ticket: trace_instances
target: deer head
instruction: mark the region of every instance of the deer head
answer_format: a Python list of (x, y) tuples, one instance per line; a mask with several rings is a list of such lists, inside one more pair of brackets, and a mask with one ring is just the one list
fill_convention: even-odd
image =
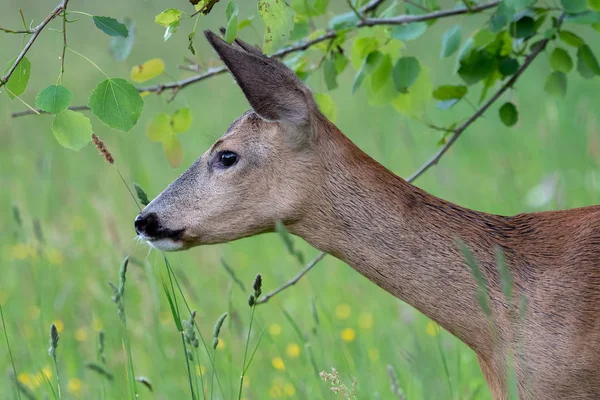
[(311, 193), (311, 185), (317, 185), (319, 160), (313, 150), (315, 139), (315, 122), (325, 119), (319, 112), (310, 91), (295, 74), (279, 61), (266, 57), (257, 49), (241, 41), (236, 42), (237, 46), (228, 44), (210, 31), (205, 31), (206, 37), (235, 79), (253, 108), (235, 120), (223, 136), (186, 171), (149, 204), (135, 219), (135, 228), (140, 238), (157, 248), (169, 251), (186, 249), (197, 245), (221, 243), (273, 230), (277, 221), (292, 222), (302, 217), (302, 209)]

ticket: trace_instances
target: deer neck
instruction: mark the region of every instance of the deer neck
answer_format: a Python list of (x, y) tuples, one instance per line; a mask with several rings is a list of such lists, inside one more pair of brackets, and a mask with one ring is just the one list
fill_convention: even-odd
[(493, 244), (484, 227), (493, 222), (493, 216), (462, 208), (433, 196), (411, 185), (388, 170), (364, 153), (339, 132), (332, 131), (322, 139), (318, 147), (323, 155), (322, 160), (326, 166), (321, 189), (313, 195), (307, 216), (292, 227), (292, 231), (302, 237), (315, 247), (345, 262), (386, 291), (416, 308), (456, 336), (481, 355), (491, 350), (487, 321), (476, 300), (477, 286), (455, 241), (460, 238), (474, 253), (483, 263), (493, 262)]

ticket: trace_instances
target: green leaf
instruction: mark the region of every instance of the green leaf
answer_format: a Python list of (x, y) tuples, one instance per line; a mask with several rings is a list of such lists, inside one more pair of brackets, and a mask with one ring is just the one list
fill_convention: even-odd
[(489, 23), (489, 30), (493, 33), (497, 33), (501, 31), (509, 22), (513, 17), (515, 13), (515, 7), (507, 5), (508, 1), (502, 1), (497, 8)]
[(587, 0), (588, 6), (591, 10), (596, 11), (600, 11), (600, 0)]
[(508, 7), (516, 11), (521, 11), (521, 10), (530, 6), (535, 3), (536, 0), (506, 0), (502, 2), (505, 3), (507, 7)]
[(104, 32), (106, 34), (110, 36), (127, 38), (129, 36), (129, 32), (126, 26), (122, 23), (113, 18), (109, 17), (101, 16), (93, 16), (93, 21), (97, 28)]
[(364, 65), (359, 69), (359, 70), (355, 76), (352, 88), (352, 94), (353, 94), (358, 90), (362, 83), (366, 75)]
[(421, 118), (431, 101), (432, 87), (429, 71), (425, 66), (421, 70), (417, 79), (406, 93), (400, 93), (392, 101), (392, 106), (400, 113), (413, 117)]
[(447, 31), (443, 35), (442, 41), (441, 58), (445, 58), (448, 57), (458, 50), (461, 40), (461, 29), (460, 25), (456, 25)]
[(438, 100), (458, 100), (463, 98), (467, 94), (468, 90), (466, 86), (462, 85), (455, 86), (451, 85), (442, 85), (437, 88), (433, 93), (433, 97)]
[(562, 29), (559, 33), (559, 37), (563, 42), (572, 46), (578, 48), (585, 44), (584, 40), (582, 38), (575, 34), (569, 31), (563, 30)]
[(427, 24), (424, 22), (414, 22), (408, 24), (398, 25), (394, 26), (391, 31), (391, 36), (396, 39), (404, 41), (408, 41), (416, 39), (425, 33), (427, 29)]
[(566, 76), (563, 72), (557, 71), (553, 71), (548, 77), (546, 81), (544, 89), (549, 94), (558, 97), (564, 97), (567, 87), (567, 80)]
[(573, 15), (567, 15), (565, 18), (565, 22), (586, 25), (591, 25), (600, 22), (600, 13), (589, 11)]
[(389, 79), (393, 68), (391, 55), (386, 54), (379, 63), (378, 67), (371, 73), (371, 88), (375, 94), (377, 93), (385, 86)]
[(562, 72), (567, 73), (571, 71), (573, 67), (573, 62), (570, 56), (567, 51), (561, 48), (557, 47), (552, 53), (550, 59), (550, 64), (553, 70)]
[(458, 73), (465, 83), (469, 85), (479, 82), (485, 78), (494, 71), (496, 65), (495, 60), (489, 53), (483, 50), (474, 50), (466, 57), (461, 60)]
[(126, 37), (117, 36), (112, 38), (110, 43), (109, 52), (113, 58), (117, 61), (122, 61), (126, 60), (130, 53), (132, 49), (135, 39), (135, 20), (128, 18), (124, 18), (123, 23), (128, 31), (128, 36)]
[(407, 90), (417, 79), (421, 70), (419, 62), (415, 57), (403, 57), (398, 60), (394, 66), (392, 73), (392, 75), (396, 89), (402, 92), (406, 92)]
[(146, 134), (149, 139), (156, 142), (161, 142), (173, 136), (173, 129), (171, 125), (171, 116), (166, 113), (159, 113), (153, 117), (147, 126), (146, 130)]
[(93, 114), (97, 116), (103, 123), (112, 128), (127, 132), (131, 130), (136, 124), (141, 114), (143, 108), (144, 102), (137, 89), (126, 80), (118, 78), (113, 79), (109, 78), (98, 85), (91, 93), (88, 104)]
[(376, 50), (380, 47), (378, 40), (374, 37), (370, 36), (366, 36), (355, 39), (353, 44), (350, 57), (353, 68), (357, 70), (363, 65), (366, 57), (370, 53)]
[(171, 119), (171, 125), (174, 133), (181, 133), (185, 132), (190, 129), (193, 119), (190, 108), (186, 107), (176, 111), (173, 115)]
[(341, 30), (355, 27), (360, 20), (353, 11), (338, 15), (337, 15), (330, 19), (328, 23), (329, 28), (335, 30)]
[(518, 111), (515, 105), (511, 102), (507, 102), (503, 104), (499, 110), (499, 115), (501, 120), (505, 126), (510, 127), (515, 125), (518, 120)]
[(476, 34), (473, 37), (473, 43), (475, 47), (483, 47), (487, 45), (495, 40), (497, 36), (488, 29), (484, 28), (478, 30)]
[(132, 182), (137, 196), (141, 204), (145, 206), (149, 204), (150, 202), (146, 193), (136, 182)]
[(597, 60), (590, 47), (587, 44), (582, 46), (578, 49), (577, 56), (577, 69), (581, 76), (588, 79), (592, 78), (597, 75), (600, 75), (600, 66)]
[(230, 0), (226, 9), (226, 13), (227, 23), (225, 35), (225, 41), (231, 44), (235, 39), (237, 35), (238, 27), (238, 5), (234, 0)]
[(257, 6), (259, 15), (261, 16), (265, 29), (264, 46), (263, 51), (269, 54), (286, 42), (293, 27), (293, 9), (287, 5), (286, 1), (280, 0), (259, 0)]
[[(171, 293), (165, 280), (161, 272), (160, 273), (163, 289), (167, 297), (170, 308), (175, 324), (179, 333), (184, 331), (178, 311), (174, 303)], [(172, 294), (175, 296), (175, 293)]]
[(566, 13), (573, 14), (582, 12), (586, 10), (587, 2), (586, 0), (561, 0), (561, 4)]
[(330, 95), (327, 93), (316, 93), (314, 96), (315, 101), (317, 104), (322, 114), (328, 118), (331, 122), (335, 122), (337, 115), (337, 107)]
[(46, 112), (54, 114), (57, 114), (67, 109), (71, 102), (72, 98), (72, 92), (63, 86), (59, 85), (50, 85), (37, 96), (36, 101), (37, 107)]
[(319, 16), (325, 13), (329, 4), (329, 0), (293, 0), (291, 5), (294, 10), (299, 14), (304, 16), (311, 17)]
[[(20, 96), (24, 93), (28, 83), (31, 71), (31, 64), (27, 57), (23, 57), (22, 59), (13, 72), (11, 76), (6, 84), (7, 92), (8, 96), (12, 99), (16, 96)], [(8, 72), (17, 59), (15, 56), (8, 64), (5, 70), (4, 69), (4, 74), (9, 73)]]
[(535, 28), (535, 20), (528, 16), (523, 16), (517, 21), (512, 23), (510, 27), (510, 35), (516, 38), (526, 39), (532, 36), (536, 33)]
[(69, 110), (65, 110), (55, 115), (52, 125), (52, 131), (57, 141), (64, 147), (76, 151), (84, 147), (87, 143), (91, 141), (92, 127), (89, 119), (81, 113)]
[(333, 90), (338, 87), (337, 78), (337, 70), (334, 61), (329, 57), (327, 57), (324, 62), (323, 67), (324, 80), (328, 90)]
[(180, 25), (180, 21), (176, 21), (168, 25), (166, 29), (163, 37), (165, 42), (169, 40), (172, 35), (178, 31)]
[(154, 18), (156, 23), (165, 27), (168, 27), (175, 22), (180, 21), (182, 13), (182, 11), (177, 9), (169, 8), (159, 14)]
[(383, 60), (383, 55), (381, 52), (377, 51), (372, 51), (374, 52), (369, 53), (365, 61), (365, 73), (370, 74), (378, 68), (380, 64)]
[(499, 61), (498, 66), (498, 70), (504, 77), (514, 75), (512, 74), (516, 73), (519, 67), (519, 64), (517, 60), (513, 58), (508, 57), (504, 57)]

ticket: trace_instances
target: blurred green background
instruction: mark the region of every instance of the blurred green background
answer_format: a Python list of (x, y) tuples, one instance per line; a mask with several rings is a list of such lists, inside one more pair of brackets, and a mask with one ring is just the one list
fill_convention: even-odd
[[(161, 255), (136, 240), (132, 222), (138, 211), (116, 171), (101, 158), (91, 144), (77, 153), (61, 147), (51, 134), (51, 116), (30, 116), (11, 120), (10, 113), (24, 109), (22, 103), (0, 95), (0, 266), (0, 298), (20, 380), (38, 398), (52, 395), (41, 374), (46, 371), (55, 385), (56, 374), (48, 353), (50, 324), (56, 323), (60, 332), (58, 359), (64, 398), (124, 398), (128, 396), (121, 326), (107, 281), (117, 282), (119, 265), (127, 254), (140, 261), (130, 265), (126, 290), (126, 308), (136, 374), (147, 377), (153, 383), (153, 393), (140, 386), (140, 398), (172, 399), (190, 397), (185, 360), (160, 279), (165, 270)], [(358, 399), (392, 399), (387, 364), (392, 366), (408, 399), (490, 398), (473, 352), (415, 310), (381, 290), (345, 265), (329, 256), (298, 284), (257, 309), (250, 346), (265, 332), (247, 378), (243, 398), (337, 398), (314, 372), (336, 368), (346, 386), (356, 377)], [(505, 128), (496, 114), (501, 101), (470, 128), (439, 164), (417, 181), (418, 186), (437, 196), (477, 210), (505, 214), (597, 204), (600, 190), (599, 80), (585, 80), (571, 72), (566, 98), (555, 100), (542, 91), (549, 68), (547, 51), (526, 71), (515, 88), (503, 97), (519, 104), (520, 120), (514, 128)], [(191, 164), (249, 105), (228, 74), (187, 87), (169, 104), (167, 94), (146, 96), (144, 112), (138, 125), (128, 135), (109, 129), (92, 117), (94, 131), (105, 141), (126, 181), (140, 183), (152, 198)], [(302, 268), (275, 234), (168, 255), (204, 335), (210, 344), (214, 322), (224, 311), (229, 311), (216, 357), (222, 392), (215, 386), (215, 398), (236, 398), (250, 311), (246, 298), (220, 264), (223, 258), (249, 289), (256, 273), (263, 273), (264, 291), (275, 289)], [(215, 57), (199, 34), (195, 59), (187, 49), (187, 35), (193, 26), (190, 20), (166, 43), (162, 40), (163, 28), (153, 23), (154, 16), (168, 7), (190, 9), (188, 2), (71, 0), (70, 10), (136, 19), (137, 39), (127, 62), (116, 63), (107, 52), (110, 39), (94, 27), (88, 16), (68, 26), (69, 46), (94, 60), (111, 77), (128, 77), (133, 66), (159, 56), (168, 64), (166, 73), (149, 83), (165, 82), (191, 75), (176, 68), (185, 56), (216, 66)], [(332, 95), (338, 107), (337, 125), (361, 148), (399, 176), (408, 176), (436, 151), (441, 134), (395, 111), (391, 106), (371, 107), (363, 94), (350, 95), (354, 71), (348, 68)], [(440, 21), (423, 37), (404, 46), (403, 54), (419, 56), (422, 65), (427, 65), (434, 85), (458, 83), (453, 58), (439, 61), (442, 32), (457, 23), (463, 24), (463, 37), (484, 24), (489, 14)], [(146, 139), (145, 124), (159, 111), (172, 112), (187, 105), (194, 113), (193, 129), (179, 136), (186, 152), (181, 167), (170, 168), (160, 145)], [(36, 93), (57, 80), (62, 40), (57, 20), (39, 38), (28, 55), (33, 69), (24, 101), (34, 105)], [(84, 60), (68, 52), (64, 84), (74, 92), (73, 104), (85, 104), (90, 91), (105, 77)], [(4, 0), (0, 17), (0, 26), (17, 29), (21, 26), (18, 9), (37, 23), (56, 6), (57, 0)], [(433, 101), (425, 118), (437, 126), (464, 119), (473, 112), (465, 101), (449, 111), (436, 110)], [(97, 334), (105, 331), (107, 367), (115, 378), (111, 383), (84, 366), (96, 358)], [(0, 398), (17, 398), (9, 376), (10, 359), (3, 339), (0, 348)], [(7, 62), (21, 50), (21, 36), (0, 34), (0, 60)], [(209, 16), (200, 20), (200, 29), (224, 26), (226, 1), (221, 1)], [(262, 41), (262, 23), (257, 19), (239, 35), (254, 44)], [(240, 19), (255, 14), (255, 2), (240, 3)], [(320, 72), (307, 81), (315, 91), (326, 91)], [(296, 238), (308, 261), (318, 252)], [(571, 27), (585, 38), (594, 37), (591, 27)], [(210, 362), (202, 353), (199, 370), (210, 375)], [(347, 12), (345, 2), (332, 2), (331, 13)], [(593, 50), (599, 54), (598, 40), (591, 40)], [(12, 215), (17, 207), (22, 225)], [(315, 367), (307, 355), (313, 352)]]

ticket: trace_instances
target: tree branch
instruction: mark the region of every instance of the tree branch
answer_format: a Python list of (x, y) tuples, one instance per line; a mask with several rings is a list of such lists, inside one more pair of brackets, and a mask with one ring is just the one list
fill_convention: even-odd
[[(378, 25), (391, 25), (406, 24), (412, 22), (420, 22), (463, 14), (480, 12), (497, 6), (501, 1), (493, 1), (493, 2), (475, 7), (473, 7), (471, 11), (465, 8), (439, 11), (418, 15), (404, 15), (392, 18), (379, 19), (375, 18), (367, 18), (357, 23), (357, 28), (361, 28)], [(181, 80), (149, 86), (142, 87), (138, 87), (139, 92), (149, 92), (159, 94), (166, 90), (173, 90), (175, 94), (184, 88), (190, 85), (224, 73), (228, 70), (223, 66), (210, 69), (203, 73), (186, 78)], [(303, 42), (283, 48), (273, 54), (273, 57), (281, 58), (293, 53), (306, 50), (315, 45), (325, 41), (334, 39), (338, 37), (338, 32), (334, 30), (329, 30), (324, 34), (309, 41)], [(361, 13), (371, 12), (376, 10), (383, 2), (383, 0), (373, 0), (360, 9)], [(36, 114), (30, 110), (12, 113), (12, 118)], [(69, 0), (62, 0), (66, 4)]]
[[(10, 117), (14, 118), (31, 115), (48, 114), (48, 113), (38, 108), (34, 109), (35, 110), (29, 109), (12, 113)], [(79, 105), (77, 106), (72, 106), (68, 107), (69, 110), (76, 111), (86, 111), (90, 108), (86, 105)]]
[[(437, 164), (442, 157), (458, 139), (467, 128), (487, 111), (491, 105), (497, 101), (509, 88), (511, 88), (523, 73), (531, 64), (536, 57), (544, 50), (551, 39), (543, 39), (536, 47), (526, 58), (524, 62), (514, 75), (482, 106), (468, 119), (460, 126), (454, 130), (452, 136), (438, 152), (412, 175), (406, 181), (412, 182), (422, 175), (426, 171), (434, 165)], [(560, 27), (565, 15), (561, 15), (558, 20), (557, 27)]]
[(394, 25), (407, 24), (417, 22), (423, 22), (435, 19), (444, 18), (464, 14), (481, 12), (496, 7), (500, 4), (500, 1), (492, 1), (492, 2), (475, 6), (470, 9), (466, 8), (462, 8), (443, 10), (423, 14), (413, 15), (404, 15), (388, 18), (368, 18), (363, 21), (361, 21), (356, 25), (360, 27), (382, 25)]
[(33, 44), (39, 35), (49, 22), (50, 22), (57, 16), (66, 9), (69, 0), (62, 0), (60, 4), (36, 27), (32, 31), (32, 36), (16, 59), (12, 66), (10, 68), (5, 75), (0, 78), (0, 87), (6, 84), (13, 73), (26, 54), (30, 49)]
[(13, 30), (5, 28), (0, 27), (0, 31), (2, 31), (6, 33), (15, 34), (30, 34), (35, 33), (31, 30)]

